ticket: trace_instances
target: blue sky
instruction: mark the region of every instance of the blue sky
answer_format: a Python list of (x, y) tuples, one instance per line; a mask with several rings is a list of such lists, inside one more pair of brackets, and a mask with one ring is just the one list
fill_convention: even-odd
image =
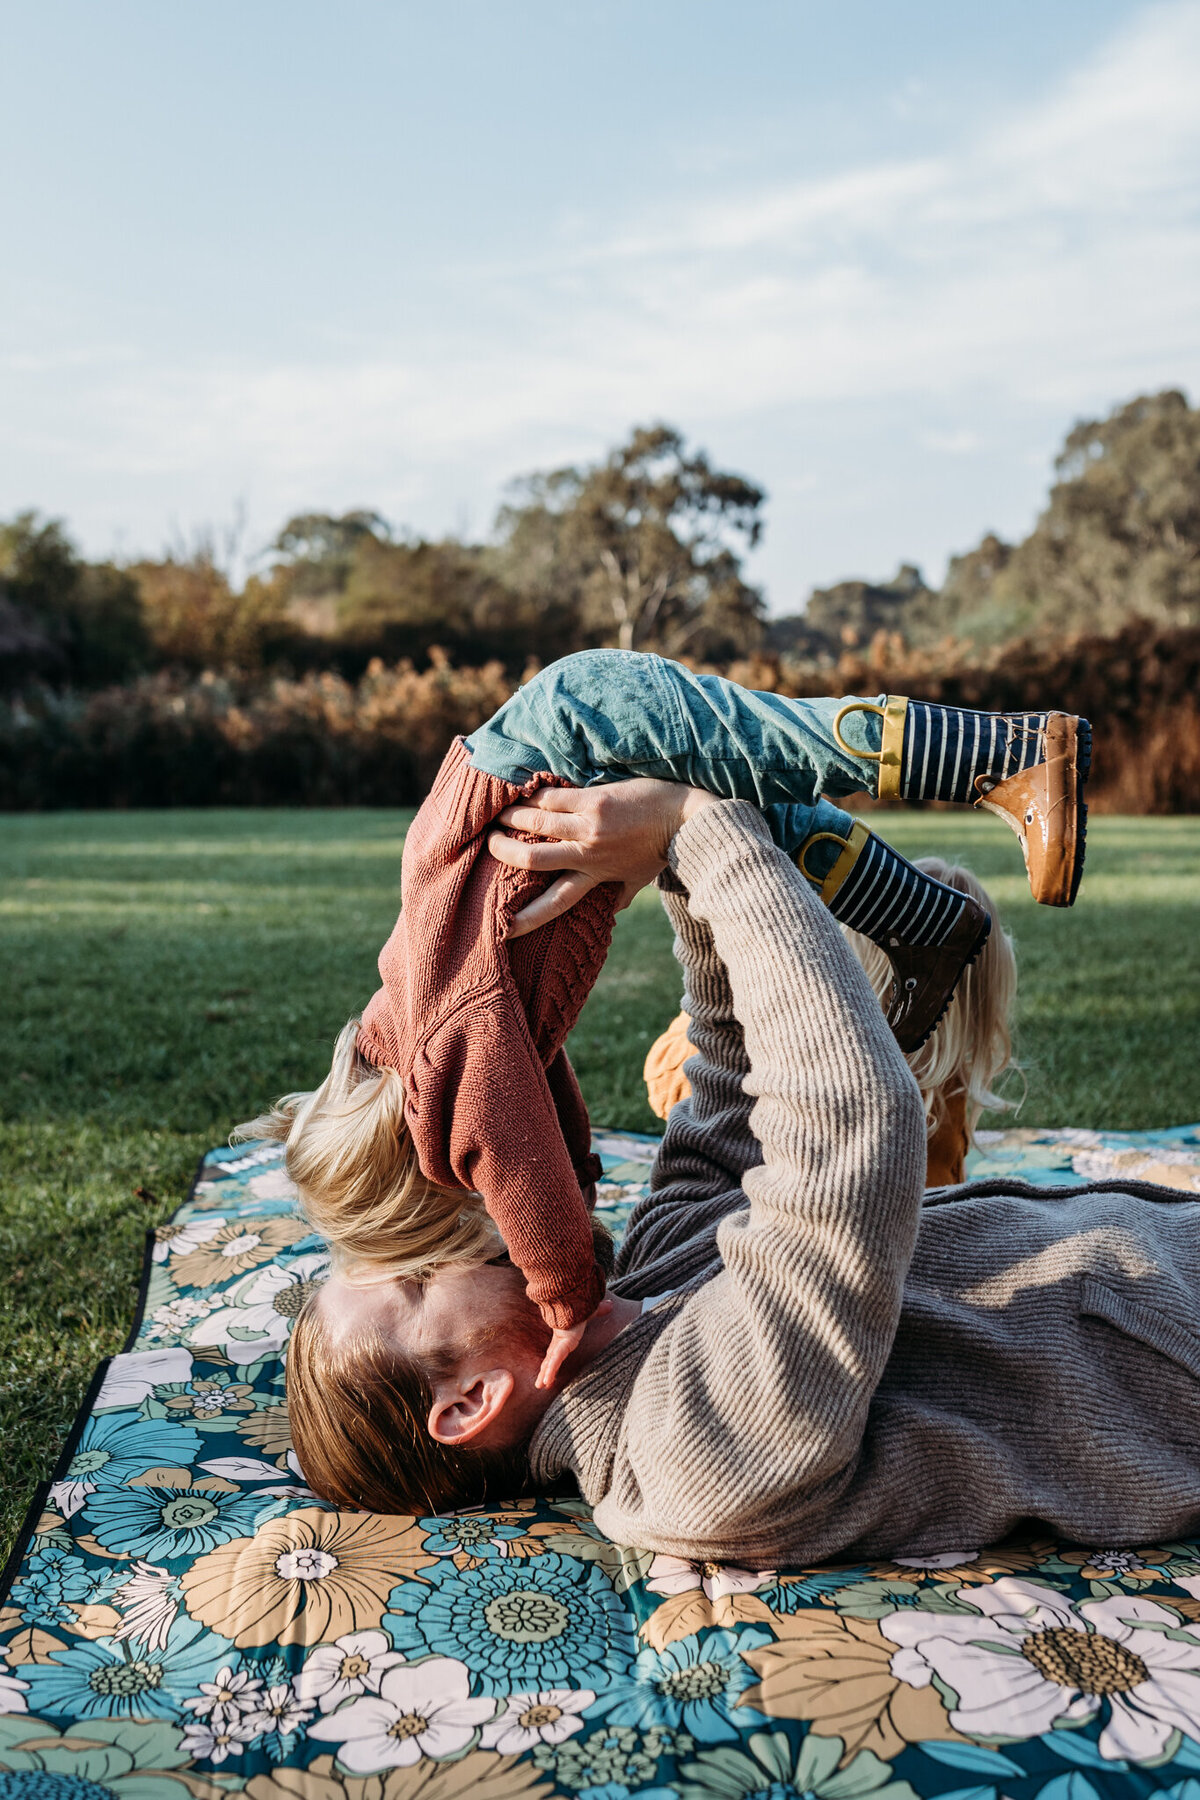
[(1177, 384), (1200, 396), (1200, 0), (1007, 0), (997, 7), (914, 0), (739, 0), (574, 0), (306, 3), (25, 0), (6, 9), (0, 143), (6, 217), (0, 268), (0, 517), (29, 505), (63, 517), (92, 554), (146, 552), (247, 509), (246, 547), (261, 547), (290, 511), (370, 505), (417, 532), (486, 534), (506, 480), (532, 468), (600, 454), (634, 422), (663, 418), (770, 491), (766, 539), (752, 566), (777, 612), (796, 609), (812, 585), (918, 560), (933, 579), (986, 529), (1023, 534), (1044, 498), (1054, 451), (1071, 421), (1139, 391)]

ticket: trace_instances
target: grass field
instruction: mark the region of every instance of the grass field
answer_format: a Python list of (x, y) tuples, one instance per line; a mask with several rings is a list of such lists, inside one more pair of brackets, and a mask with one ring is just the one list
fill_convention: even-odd
[[(0, 1536), (10, 1539), (36, 1481), (47, 1473), (97, 1360), (120, 1347), (134, 1310), (143, 1234), (181, 1201), (200, 1153), (273, 1094), (318, 1080), (335, 1030), (373, 991), (374, 958), (395, 917), (404, 813), (229, 811), (28, 816), (0, 819), (0, 924), (5, 1000), (0, 1026), (0, 1289), (0, 1454), (4, 1468)], [(1032, 906), (1015, 842), (996, 820), (945, 814), (877, 815), (874, 822), (905, 852), (964, 856), (988, 884), (1017, 940), (1022, 976), (1020, 1047), (1029, 1082), (1020, 1122), (1138, 1129), (1200, 1119), (1200, 819), (1094, 819), (1084, 891), (1071, 914)], [(639, 1073), (646, 1047), (678, 1007), (678, 983), (665, 921), (652, 892), (620, 919), (613, 953), (570, 1046), (596, 1122), (652, 1130)]]

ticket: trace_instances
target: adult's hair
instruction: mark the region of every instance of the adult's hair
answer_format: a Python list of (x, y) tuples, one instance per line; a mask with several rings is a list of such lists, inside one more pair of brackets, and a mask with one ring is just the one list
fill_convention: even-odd
[[(551, 1335), (534, 1309), (513, 1321), (511, 1336), (493, 1331), (484, 1338), (466, 1331), (461, 1342), (418, 1358), (391, 1345), (374, 1323), (332, 1333), (323, 1317), (319, 1289), (310, 1295), (293, 1326), (286, 1359), (288, 1414), (293, 1447), (306, 1481), (320, 1497), (343, 1507), (426, 1516), (512, 1497), (526, 1490), (529, 1475), (526, 1441), (501, 1450), (446, 1446), (427, 1431), (436, 1380), (452, 1372), (460, 1354), (487, 1342), (502, 1352), (505, 1344), (525, 1339), (540, 1356)], [(591, 1224), (596, 1258), (607, 1274), (612, 1269), (614, 1245), (608, 1231), (596, 1220)]]
[(306, 1219), (329, 1243), (335, 1263), (375, 1267), (394, 1276), (420, 1278), (440, 1267), (484, 1262), (503, 1250), (502, 1240), (479, 1195), (439, 1184), (423, 1176), (404, 1113), (405, 1088), (398, 1072), (370, 1064), (357, 1050), (359, 1019), (352, 1018), (338, 1036), (329, 1073), (316, 1090), (285, 1095), (268, 1112), (235, 1128), (233, 1140), (268, 1139), (285, 1144), (285, 1163)]
[(374, 1325), (333, 1339), (320, 1316), (318, 1295), (313, 1294), (295, 1321), (288, 1349), (286, 1369), (289, 1422), (294, 1450), (308, 1485), (325, 1500), (346, 1508), (429, 1516), (519, 1493), (526, 1482), (525, 1446), (496, 1452), (444, 1445), (429, 1434), (427, 1423), (434, 1399), (433, 1385), (449, 1364), (399, 1353)]
[[(993, 925), (986, 944), (975, 962), (964, 971), (944, 1018), (923, 1045), (906, 1057), (925, 1101), (928, 1128), (931, 1136), (942, 1120), (948, 1098), (966, 1093), (966, 1128), (971, 1135), (983, 1110), (1012, 1110), (1020, 1103), (998, 1093), (996, 1083), (1013, 1066), (1012, 1018), (1017, 986), (1017, 964), (1011, 939), (998, 922), (996, 903), (972, 871), (932, 856), (920, 859), (915, 865), (940, 882), (970, 896), (992, 914)], [(884, 950), (860, 934), (843, 928), (877, 995), (885, 1002), (892, 983), (891, 965)]]

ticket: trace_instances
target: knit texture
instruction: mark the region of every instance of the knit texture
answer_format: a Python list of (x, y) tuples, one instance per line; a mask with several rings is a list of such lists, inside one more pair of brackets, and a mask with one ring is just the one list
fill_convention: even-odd
[(632, 1298), (678, 1290), (625, 1330), (549, 1407), (529, 1447), (539, 1485), (573, 1471), (602, 1531), (616, 1541), (680, 1556), (763, 1568), (846, 1558), (969, 1552), (1036, 1518), (1056, 1535), (1096, 1545), (1190, 1536), (1200, 1524), (1196, 1445), (1200, 1438), (1200, 1204), (1177, 1191), (1121, 1182), (1049, 1191), (1005, 1179), (940, 1190), (921, 1206), (926, 1134), (919, 1095), (860, 967), (820, 904), (744, 802), (702, 810), (676, 837), (666, 903), (685, 971), (693, 1095), (672, 1109), (649, 1196), (633, 1214), (612, 1288)]
[(564, 916), (519, 939), (508, 940), (509, 921), (553, 878), (510, 869), (487, 854), (487, 833), (503, 808), (545, 785), (564, 785), (545, 773), (520, 788), (474, 769), (461, 738), (452, 747), (406, 838), (402, 862), (402, 912), (378, 960), (382, 986), (364, 1011), (357, 1047), (370, 1062), (397, 1070), (405, 1078), (407, 1119), (424, 1175), (437, 1182), (480, 1193), (547, 1324), (564, 1329), (589, 1317), (604, 1293), (604, 1277), (596, 1264), (585, 1193), (599, 1176), (599, 1162), (591, 1154), (588, 1114), (563, 1046), (607, 954), (619, 890), (613, 883), (593, 889)]

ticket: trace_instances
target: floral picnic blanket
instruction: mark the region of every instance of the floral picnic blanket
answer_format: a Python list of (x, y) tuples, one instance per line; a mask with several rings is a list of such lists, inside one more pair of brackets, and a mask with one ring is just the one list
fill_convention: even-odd
[[(37, 1500), (7, 1574), (0, 1614), (0, 1800), (164, 1800), (246, 1793), (253, 1800), (631, 1800), (1134, 1800), (1153, 1792), (1200, 1800), (1200, 1542), (1080, 1549), (1050, 1542), (952, 1546), (939, 1557), (756, 1573), (644, 1553), (604, 1540), (578, 1499), (520, 1500), (492, 1511), (426, 1518), (365, 1516), (327, 1508), (306, 1488), (289, 1446), (282, 1355), (291, 1321), (324, 1267), (323, 1248), (296, 1215), (277, 1147), (212, 1151), (179, 1215), (155, 1235), (131, 1345), (99, 1370), (53, 1480)], [(1014, 1132), (986, 1134), (971, 1171), (1052, 1182), (1120, 1175), (1200, 1190), (1200, 1127), (1162, 1133)], [(655, 1140), (600, 1133), (603, 1216), (618, 1231), (647, 1181)]]

